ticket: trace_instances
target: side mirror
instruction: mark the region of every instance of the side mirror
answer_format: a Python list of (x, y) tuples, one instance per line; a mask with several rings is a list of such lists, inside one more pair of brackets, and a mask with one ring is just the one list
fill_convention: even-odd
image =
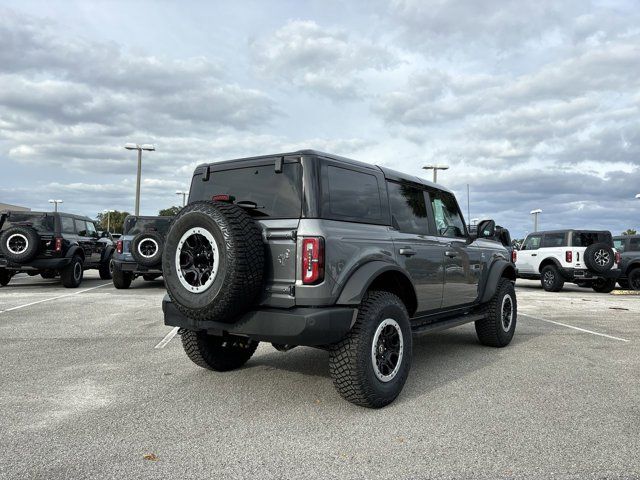
[(495, 229), (496, 225), (494, 220), (482, 220), (477, 226), (477, 238), (490, 238), (494, 237), (495, 233)]

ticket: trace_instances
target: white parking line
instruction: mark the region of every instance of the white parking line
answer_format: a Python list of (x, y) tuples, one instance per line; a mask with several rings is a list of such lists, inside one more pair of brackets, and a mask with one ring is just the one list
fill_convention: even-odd
[(574, 326), (559, 322), (538, 317), (527, 314), (520, 311), (519, 314), (528, 318), (550, 323), (569, 328), (577, 330), (582, 332), (591, 334), (619, 341), (625, 342), (629, 342), (630, 340), (589, 330)]
[(161, 349), (165, 347), (174, 337), (177, 333), (179, 329), (179, 327), (175, 327), (153, 348), (157, 349)]
[(4, 310), (0, 310), (0, 314), (20, 309), (27, 307), (45, 302), (67, 297), (80, 294), (86, 292), (112, 284), (111, 282), (82, 290), (77, 291), (67, 294), (45, 299), (14, 307)]

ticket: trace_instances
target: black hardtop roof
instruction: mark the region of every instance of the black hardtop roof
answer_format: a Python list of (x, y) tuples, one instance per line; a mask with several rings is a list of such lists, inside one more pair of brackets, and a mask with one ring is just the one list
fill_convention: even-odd
[(633, 239), (640, 238), (640, 234), (632, 234), (630, 235), (617, 235), (612, 238), (615, 239), (626, 239), (630, 238)]
[(241, 158), (201, 164), (196, 167), (196, 172), (210, 166), (218, 166), (277, 157), (300, 156), (312, 156), (329, 159), (349, 165), (356, 166), (361, 168), (380, 171), (390, 180), (403, 181), (407, 181), (433, 188), (450, 192), (447, 188), (416, 176), (411, 175), (388, 168), (363, 162), (345, 157), (316, 150), (310, 149), (306, 149), (297, 151)]
[(175, 216), (154, 216), (134, 215), (128, 215), (126, 216), (124, 221), (126, 222), (128, 219), (133, 218), (147, 220), (167, 219), (168, 221), (172, 220)]
[(70, 217), (82, 220), (94, 222), (94, 220), (89, 217), (81, 215), (73, 214), (59, 211), (57, 212), (30, 211), (10, 210), (5, 210), (0, 213), (5, 214), (5, 213), (10, 214), (36, 215), (61, 216)]
[(611, 232), (607, 230), (583, 229), (579, 229), (567, 228), (569, 229), (548, 230), (532, 232), (528, 233), (527, 237), (531, 235), (547, 234), (562, 233), (573, 232), (596, 233), (607, 233), (611, 234)]

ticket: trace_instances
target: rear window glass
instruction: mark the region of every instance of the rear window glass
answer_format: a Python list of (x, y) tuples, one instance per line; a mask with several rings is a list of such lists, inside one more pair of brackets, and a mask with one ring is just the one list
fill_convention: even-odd
[(362, 221), (380, 222), (382, 216), (380, 194), (378, 182), (374, 175), (332, 166), (327, 168), (329, 199), (329, 211), (326, 216), (347, 218)]
[(542, 247), (560, 247), (566, 245), (565, 240), (565, 233), (550, 233), (544, 235), (542, 242)]
[(420, 189), (406, 185), (392, 182), (388, 182), (388, 193), (392, 216), (392, 225), (401, 232), (427, 235), (429, 230), (428, 225), (427, 211), (424, 191)]
[(608, 245), (613, 245), (612, 240), (611, 234), (608, 232), (572, 232), (572, 245), (580, 247), (587, 247), (593, 244), (598, 243), (604, 243)]
[(172, 217), (150, 218), (145, 218), (129, 217), (126, 221), (124, 227), (124, 235), (136, 235), (148, 231), (156, 231), (159, 233), (163, 234), (167, 233)]
[(30, 226), (39, 232), (54, 232), (54, 217), (43, 213), (9, 213), (5, 218), (1, 228), (3, 231), (13, 226), (24, 225)]
[(190, 200), (209, 200), (216, 195), (229, 195), (234, 197), (236, 203), (243, 203), (252, 207), (246, 209), (250, 215), (261, 218), (265, 217), (276, 218), (300, 218), (302, 208), (302, 190), (301, 167), (300, 163), (284, 163), (282, 172), (276, 174), (274, 164), (211, 172), (211, 178), (207, 181), (202, 181), (200, 176), (195, 177), (191, 187)]

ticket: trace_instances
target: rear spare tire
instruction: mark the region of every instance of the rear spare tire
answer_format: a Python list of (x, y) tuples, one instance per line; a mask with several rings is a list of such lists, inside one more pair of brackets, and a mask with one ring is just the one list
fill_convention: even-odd
[(136, 262), (143, 266), (152, 267), (158, 265), (162, 262), (162, 255), (164, 243), (162, 235), (157, 232), (150, 231), (138, 234), (133, 238), (131, 246), (131, 253)]
[(230, 323), (253, 306), (258, 300), (262, 290), (264, 269), (264, 246), (260, 227), (242, 208), (236, 205), (218, 202), (201, 201), (192, 203), (182, 209), (173, 221), (166, 238), (163, 260), (163, 273), (168, 294), (178, 309), (189, 318), (200, 320), (204, 319)]
[(16, 226), (8, 229), (0, 235), (0, 251), (9, 261), (19, 263), (25, 263), (31, 261), (37, 254), (39, 249), (40, 239), (39, 235), (33, 228), (24, 226)]
[(587, 268), (593, 272), (602, 273), (609, 271), (614, 266), (615, 258), (613, 249), (604, 243), (596, 243), (587, 247), (584, 254), (584, 261)]

